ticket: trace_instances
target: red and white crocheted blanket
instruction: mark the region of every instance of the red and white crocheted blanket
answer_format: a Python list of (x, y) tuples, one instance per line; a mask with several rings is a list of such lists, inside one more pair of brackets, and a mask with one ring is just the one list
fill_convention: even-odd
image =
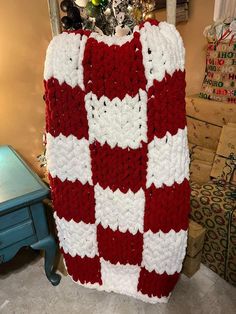
[(44, 75), (46, 107), (46, 156), (60, 245), (68, 272), (75, 281), (85, 286), (129, 295), (148, 302), (166, 302), (178, 279), (186, 249), (190, 192), (189, 185), (189, 158), (185, 111), (185, 88), (184, 49), (181, 37), (172, 24), (150, 20), (137, 27), (132, 35), (121, 38), (104, 36), (86, 31), (64, 32), (52, 40), (47, 51)]

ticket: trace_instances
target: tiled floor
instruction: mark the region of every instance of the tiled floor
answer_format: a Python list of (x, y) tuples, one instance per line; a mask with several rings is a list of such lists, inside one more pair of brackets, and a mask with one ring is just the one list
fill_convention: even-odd
[[(73, 282), (69, 277), (63, 277), (60, 285), (54, 287), (49, 283), (44, 275), (43, 268), (43, 259), (31, 253), (22, 252), (14, 261), (0, 267), (0, 313), (32, 314), (37, 313), (76, 314), (157, 314), (161, 313), (188, 314), (194, 313), (199, 314), (231, 314), (236, 313), (236, 288), (230, 285), (203, 265), (197, 273), (190, 279), (183, 275), (177, 285), (168, 304), (160, 304), (154, 305), (144, 303), (135, 299), (112, 293), (99, 292), (81, 287)], [(26, 258), (21, 256), (23, 253)], [(20, 262), (17, 261), (21, 258)]]

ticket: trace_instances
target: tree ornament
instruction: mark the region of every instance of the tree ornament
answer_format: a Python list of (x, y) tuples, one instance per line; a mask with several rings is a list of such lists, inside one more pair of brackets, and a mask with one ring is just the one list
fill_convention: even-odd
[(72, 26), (75, 30), (79, 29), (82, 29), (82, 23), (80, 21), (76, 21), (75, 23), (74, 21)]
[(80, 17), (80, 12), (79, 8), (75, 7), (71, 7), (68, 9), (67, 16), (72, 19), (73, 22), (82, 22), (81, 15)]
[(95, 19), (97, 15), (98, 16), (101, 12), (100, 8), (99, 6), (95, 6), (91, 3), (93, 2), (88, 2), (86, 7), (88, 14), (91, 17), (95, 17)]
[(108, 0), (101, 0), (100, 3), (100, 4), (104, 9), (108, 4)]
[[(61, 10), (66, 13), (66, 17), (61, 19), (64, 29), (81, 29), (79, 28), (88, 29), (97, 32), (99, 31), (106, 35), (113, 35), (117, 33), (120, 36), (131, 33), (136, 23), (139, 23), (147, 12), (141, 10), (141, 2), (145, 0), (62, 0), (60, 4)], [(116, 32), (116, 27), (118, 24), (122, 28), (118, 28)], [(136, 10), (136, 18), (134, 18), (134, 10)], [(155, 1), (153, 0), (148, 0), (148, 2)], [(142, 13), (140, 18), (140, 9)]]
[(88, 2), (88, 0), (75, 0), (75, 4), (78, 6), (83, 8), (86, 7), (86, 6)]
[(93, 0), (91, 1), (94, 6), (99, 6), (101, 2), (101, 0)]
[(153, 11), (154, 10), (156, 5), (156, 1), (154, 0), (149, 0), (145, 1), (146, 3), (146, 4), (148, 11)]
[(134, 8), (132, 12), (132, 16), (137, 23), (139, 23), (142, 19), (142, 12), (140, 8), (136, 7), (137, 8)]
[(155, 13), (153, 12), (149, 12), (145, 14), (144, 18), (145, 20), (150, 19), (155, 19)]
[(64, 0), (60, 3), (60, 7), (63, 12), (68, 12), (69, 8), (73, 7), (73, 2), (70, 0)]
[(72, 27), (73, 23), (72, 19), (66, 16), (65, 16), (61, 18), (62, 25), (64, 29), (70, 29)]

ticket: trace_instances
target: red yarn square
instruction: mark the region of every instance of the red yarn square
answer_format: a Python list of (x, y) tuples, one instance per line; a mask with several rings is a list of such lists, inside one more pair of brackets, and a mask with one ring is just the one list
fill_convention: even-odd
[(106, 143), (103, 145), (96, 141), (90, 145), (91, 158), (92, 170), (92, 177), (94, 185), (98, 183), (101, 187), (105, 189), (109, 186), (112, 191), (119, 189), (125, 194), (129, 189), (135, 193), (141, 188), (145, 189), (146, 185), (147, 152), (147, 146), (144, 142), (141, 147), (137, 149), (133, 149), (129, 148), (123, 149), (117, 146), (112, 148)]
[(82, 221), (85, 223), (95, 223), (95, 206), (94, 187), (89, 185), (87, 182), (84, 186), (79, 180), (73, 182), (66, 180), (63, 182), (57, 177), (53, 178), (49, 175), (50, 182), (52, 194), (54, 208), (59, 218), (65, 218), (68, 222), (72, 219), (76, 222)]
[(148, 140), (149, 142), (153, 140), (154, 136), (160, 138), (164, 137), (167, 131), (172, 135), (176, 134), (179, 128), (183, 130), (186, 125), (185, 108), (185, 72), (180, 71), (175, 71), (172, 75), (166, 74), (164, 79), (160, 82), (156, 80), (153, 81), (153, 86), (150, 87), (148, 91), (147, 113), (148, 117)]
[(101, 285), (102, 284), (101, 273), (101, 269), (100, 260), (98, 256), (96, 256), (93, 258), (86, 257), (86, 256), (83, 258), (77, 255), (73, 257), (69, 254), (67, 254), (63, 252), (63, 253), (65, 260), (68, 273), (71, 275), (74, 281), (79, 281), (83, 284), (88, 283), (97, 283)]
[(50, 78), (48, 81), (44, 81), (45, 89), (46, 113), (46, 131), (55, 137), (61, 133), (65, 136), (74, 135), (79, 139), (84, 138), (88, 139), (88, 126), (87, 113), (85, 107), (85, 103), (84, 98), (85, 94), (78, 85), (73, 88), (65, 83), (59, 84), (58, 80), (54, 78)]
[(84, 81), (86, 93), (93, 92), (99, 98), (103, 96), (107, 96), (111, 100), (116, 97), (123, 99), (128, 94), (133, 97), (137, 94), (139, 89), (145, 90), (146, 84), (146, 80), (144, 70), (142, 52), (142, 47), (139, 38), (139, 34), (136, 34), (132, 40), (126, 44), (120, 46), (118, 45), (112, 45), (110, 46), (102, 42), (99, 43), (96, 39), (90, 37), (87, 41), (84, 53), (83, 63), (84, 73)]
[(138, 291), (151, 297), (155, 296), (159, 298), (164, 297), (168, 297), (168, 296), (175, 286), (178, 280), (180, 274), (179, 273), (175, 273), (172, 275), (168, 275), (168, 274), (164, 272), (163, 274), (158, 274), (154, 271), (150, 272), (145, 269), (146, 268), (141, 268), (138, 286)]
[(107, 261), (109, 261), (113, 264), (117, 264), (118, 262), (121, 264), (140, 265), (142, 260), (143, 236), (139, 231), (134, 235), (127, 231), (124, 233), (118, 230), (114, 231), (108, 227), (105, 229), (100, 225), (98, 225), (97, 230), (97, 237), (99, 256), (103, 258)]
[(149, 188), (145, 190), (145, 197), (144, 226), (144, 232), (150, 230), (155, 233), (161, 230), (166, 233), (172, 229), (177, 232), (182, 229), (187, 231), (188, 225), (188, 216), (190, 209), (190, 201), (189, 197), (190, 193), (190, 188), (189, 183), (186, 178), (181, 184), (175, 182), (171, 187), (165, 186), (161, 188), (157, 188), (153, 185)]

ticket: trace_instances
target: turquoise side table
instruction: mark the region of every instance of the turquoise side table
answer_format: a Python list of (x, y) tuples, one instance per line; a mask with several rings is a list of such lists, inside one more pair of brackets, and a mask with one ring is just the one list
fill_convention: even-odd
[(20, 248), (24, 246), (31, 246), (31, 248), (45, 251), (45, 272), (48, 279), (53, 285), (59, 284), (61, 277), (52, 270), (56, 252), (56, 244), (54, 239), (49, 233), (45, 212), (42, 200), (48, 196), (49, 190), (45, 184), (40, 179), (26, 164), (14, 150), (11, 146), (0, 146), (0, 264), (8, 261), (13, 258)]

